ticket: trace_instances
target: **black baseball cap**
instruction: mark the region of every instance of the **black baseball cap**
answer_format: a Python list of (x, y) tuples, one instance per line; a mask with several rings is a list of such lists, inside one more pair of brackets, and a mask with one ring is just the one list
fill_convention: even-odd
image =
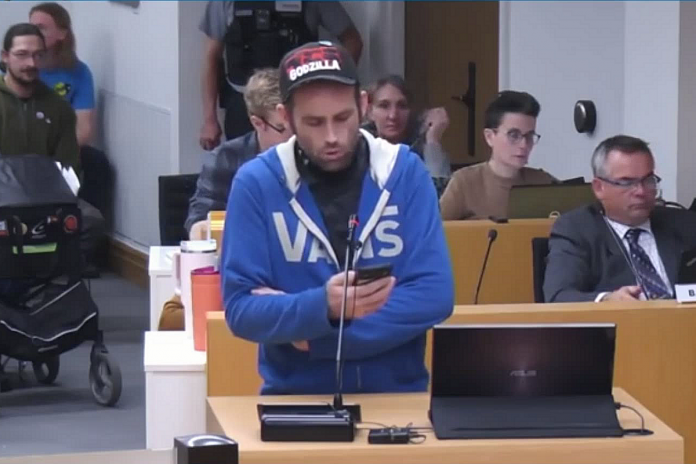
[(300, 86), (309, 82), (319, 80), (327, 80), (349, 85), (358, 85), (359, 81), (356, 64), (349, 53), (343, 46), (326, 41), (311, 42), (292, 50), (285, 55), (279, 64), (280, 78), (280, 91), (283, 102), (287, 101), (294, 90)]

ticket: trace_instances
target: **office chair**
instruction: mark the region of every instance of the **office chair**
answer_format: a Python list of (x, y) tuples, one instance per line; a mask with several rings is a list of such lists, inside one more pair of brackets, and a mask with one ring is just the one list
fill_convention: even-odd
[(188, 240), (188, 234), (184, 227), (184, 224), (188, 214), (189, 200), (195, 193), (198, 174), (185, 174), (181, 175), (175, 175), (159, 176), (158, 180), (159, 190), (159, 218), (160, 240), (162, 246), (178, 246), (182, 240)]
[(581, 185), (585, 183), (585, 178), (582, 176), (578, 177), (567, 179), (560, 182), (564, 184), (577, 185)]
[(532, 239), (532, 254), (533, 276), (534, 298), (536, 303), (544, 303), (545, 301), (543, 291), (543, 286), (549, 250), (548, 244), (549, 240), (548, 237), (536, 237)]

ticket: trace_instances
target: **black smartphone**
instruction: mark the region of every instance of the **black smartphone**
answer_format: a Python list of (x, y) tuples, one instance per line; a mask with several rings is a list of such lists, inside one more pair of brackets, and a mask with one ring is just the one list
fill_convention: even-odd
[(356, 270), (356, 274), (355, 285), (364, 285), (372, 282), (381, 278), (391, 276), (392, 270), (392, 264), (383, 264), (381, 265), (371, 266), (359, 268)]

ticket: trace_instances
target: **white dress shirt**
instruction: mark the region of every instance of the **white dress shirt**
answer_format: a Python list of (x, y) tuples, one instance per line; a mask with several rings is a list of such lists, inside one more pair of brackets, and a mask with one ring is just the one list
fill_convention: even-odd
[[(646, 253), (649, 258), (651, 263), (668, 290), (673, 288), (672, 287), (666, 272), (664, 265), (660, 256), (655, 238), (652, 232), (649, 220), (642, 224), (636, 227), (628, 226), (606, 218), (607, 222), (621, 240), (625, 253), (625, 257), (630, 256), (629, 245), (626, 234), (630, 229), (637, 228), (642, 229), (644, 232), (639, 235), (638, 243)], [(596, 297), (595, 302), (601, 301), (609, 292), (602, 292)], [(641, 293), (640, 300), (646, 300), (644, 293)]]

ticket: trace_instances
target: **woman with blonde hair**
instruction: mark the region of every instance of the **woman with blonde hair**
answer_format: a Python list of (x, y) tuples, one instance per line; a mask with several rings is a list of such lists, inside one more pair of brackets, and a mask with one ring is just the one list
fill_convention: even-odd
[(389, 75), (379, 79), (368, 88), (368, 106), (367, 117), (368, 123), (363, 127), (376, 136), (387, 140), (392, 143), (407, 145), (422, 158), (435, 183), (439, 196), (451, 175), (449, 158), (441, 144), (442, 137), (449, 124), (449, 119), (445, 108), (433, 108), (417, 114), (411, 107), (411, 95), (403, 78), (397, 75)]

